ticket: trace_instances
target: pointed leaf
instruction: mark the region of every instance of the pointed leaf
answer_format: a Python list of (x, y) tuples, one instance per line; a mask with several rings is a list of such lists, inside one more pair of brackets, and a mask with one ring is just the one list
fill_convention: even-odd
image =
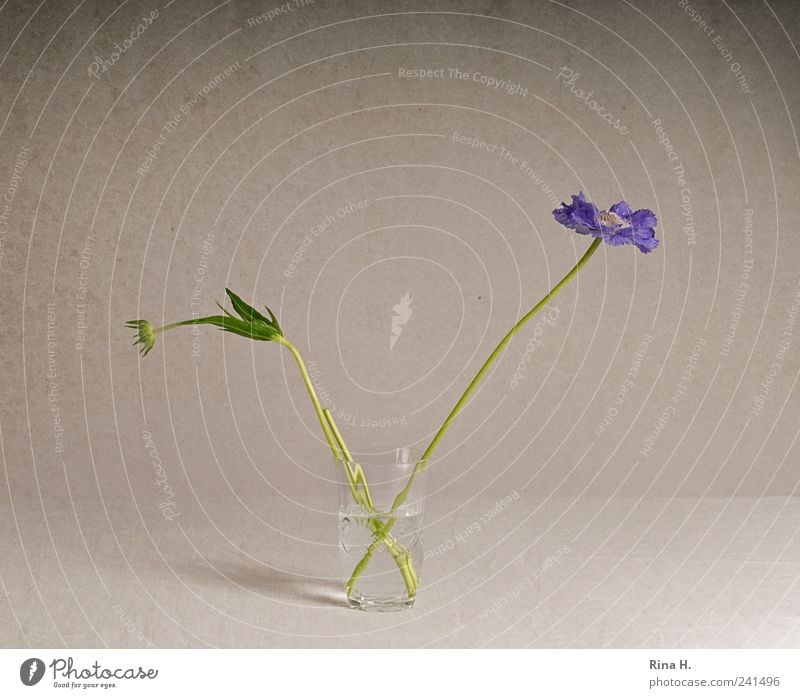
[(227, 316), (208, 316), (210, 317), (197, 318), (177, 323), (175, 325), (193, 325), (208, 324), (213, 325), (221, 329), (250, 339), (264, 341), (273, 341), (279, 337), (278, 333), (271, 327), (262, 323), (254, 322), (248, 322)]
[(272, 324), (279, 333), (282, 334), (282, 330), (276, 317), (269, 307), (265, 306), (266, 309), (270, 316)]
[(222, 306), (219, 302), (215, 301), (215, 302), (222, 312), (227, 316), (236, 319), (235, 316), (230, 313), (227, 309)]
[(226, 292), (230, 299), (235, 311), (240, 315), (243, 320), (250, 322), (260, 322), (269, 325), (271, 324), (267, 318), (254, 308), (245, 302), (237, 295), (226, 287)]

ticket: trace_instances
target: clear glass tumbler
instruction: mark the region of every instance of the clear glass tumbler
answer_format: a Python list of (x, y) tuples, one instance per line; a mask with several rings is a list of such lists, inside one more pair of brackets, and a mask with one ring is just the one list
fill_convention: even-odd
[(424, 468), (409, 457), (409, 449), (403, 448), (382, 456), (369, 456), (367, 460), (338, 458), (334, 460), (339, 501), (339, 535), (342, 569), (348, 606), (357, 610), (394, 611), (412, 607), (418, 590), (423, 555)]

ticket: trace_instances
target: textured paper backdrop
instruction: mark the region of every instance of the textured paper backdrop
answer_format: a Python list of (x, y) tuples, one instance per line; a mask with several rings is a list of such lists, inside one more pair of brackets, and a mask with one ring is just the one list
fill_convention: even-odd
[[(651, 498), (777, 498), (776, 522), (797, 492), (800, 269), (796, 208), (799, 178), (797, 14), (793, 2), (327, 2), (173, 2), (4, 3), (0, 8), (0, 246), (2, 529), (8, 551), (2, 567), (15, 616), (4, 610), (3, 644), (22, 644), (45, 610), (22, 612), (31, 579), (49, 614), (82, 593), (95, 598), (104, 574), (82, 574), (112, 549), (172, 561), (166, 538), (191, 529), (202, 552), (204, 536), (220, 531), (233, 548), (278, 535), (284, 545), (313, 536), (303, 522), (314, 496), (333, 512), (332, 465), (290, 353), (204, 327), (163, 334), (150, 355), (140, 360), (123, 321), (141, 317), (158, 324), (214, 313), (227, 285), (256, 305), (269, 304), (310, 365), (316, 386), (356, 451), (423, 448), (479, 366), (506, 330), (574, 264), (589, 242), (553, 222), (551, 209), (580, 189), (603, 207), (621, 199), (657, 212), (660, 247), (652, 254), (604, 246), (574, 282), (515, 339), (441, 445), (428, 476), (432, 504), (453, 535), (461, 501), (493, 503), (515, 491), (534, 498), (626, 498), (632, 508)], [(311, 576), (325, 572), (290, 567), (297, 554), (258, 546), (258, 564)], [(798, 560), (798, 543), (788, 529), (770, 560)], [(113, 592), (92, 625), (113, 639)], [(40, 591), (35, 584), (57, 559), (58, 589)], [(491, 550), (500, 530), (478, 543), (467, 559)], [(774, 598), (790, 592), (797, 611), (796, 578), (789, 575)], [(95, 642), (79, 617), (71, 641)], [(273, 499), (291, 508), (285, 518), (270, 520)], [(32, 637), (56, 644), (52, 628)], [(751, 530), (745, 513), (731, 529)]]

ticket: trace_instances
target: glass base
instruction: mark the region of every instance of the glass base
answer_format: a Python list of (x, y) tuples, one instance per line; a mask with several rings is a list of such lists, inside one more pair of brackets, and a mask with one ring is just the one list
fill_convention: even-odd
[[(339, 578), (343, 581), (347, 605), (352, 609), (375, 612), (395, 612), (413, 607), (424, 557), (423, 541), (424, 479), (412, 479), (411, 474), (416, 466), (409, 456), (407, 448), (377, 454), (383, 457), (369, 463), (335, 460), (339, 505), (338, 515), (339, 561)], [(412, 482), (417, 486), (413, 489), (409, 488)]]
[(366, 597), (357, 593), (347, 597), (347, 604), (352, 609), (370, 612), (394, 612), (399, 611), (413, 607), (415, 601), (415, 597), (410, 598), (406, 597)]

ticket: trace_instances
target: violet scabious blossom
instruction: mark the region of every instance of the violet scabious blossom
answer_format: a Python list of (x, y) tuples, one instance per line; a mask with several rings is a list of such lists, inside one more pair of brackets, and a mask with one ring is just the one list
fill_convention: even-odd
[(582, 191), (577, 195), (572, 195), (572, 205), (563, 202), (561, 207), (554, 210), (553, 215), (557, 222), (581, 234), (588, 234), (595, 238), (600, 238), (609, 245), (616, 246), (634, 243), (643, 253), (648, 253), (656, 248), (660, 242), (655, 238), (655, 228), (657, 221), (655, 214), (648, 209), (631, 210), (627, 202), (623, 200), (613, 205), (607, 210), (600, 211), (595, 204), (587, 200)]

